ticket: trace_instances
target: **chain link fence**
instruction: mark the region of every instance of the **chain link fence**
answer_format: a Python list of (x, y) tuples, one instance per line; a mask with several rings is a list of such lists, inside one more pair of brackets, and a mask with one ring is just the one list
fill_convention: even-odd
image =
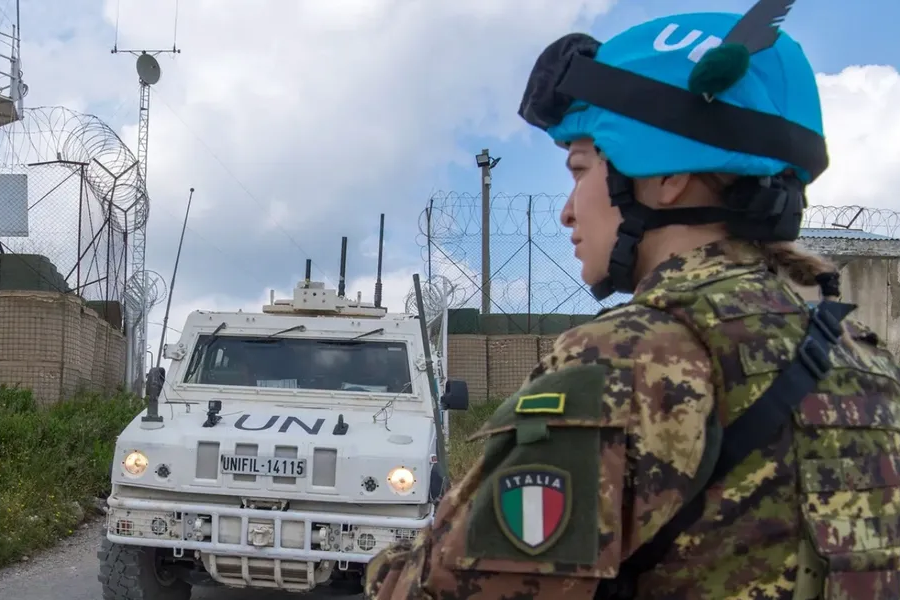
[[(0, 261), (5, 266), (0, 276), (0, 289), (43, 290), (74, 294), (90, 302), (119, 330), (123, 330), (122, 317), (126, 308), (143, 313), (142, 298), (136, 298), (126, 284), (136, 276), (128, 270), (129, 254), (135, 251), (130, 234), (147, 221), (148, 205), (134, 155), (111, 128), (95, 116), (78, 113), (63, 107), (38, 107), (25, 110), (21, 120), (0, 128), (0, 251), (3, 255)], [(137, 306), (128, 307), (126, 300)]]
[(0, 315), (0, 384), (19, 385), (32, 389), (42, 402), (52, 402), (81, 388), (108, 392), (124, 382), (128, 360), (127, 341), (146, 312), (146, 290), (129, 282), (146, 280), (147, 274), (130, 272), (129, 260), (137, 248), (133, 232), (147, 222), (148, 201), (134, 155), (110, 127), (95, 116), (82, 114), (62, 107), (38, 107), (25, 110), (22, 119), (0, 127)]
[[(581, 264), (574, 256), (569, 231), (560, 224), (559, 216), (566, 199), (566, 194), (498, 194), (491, 197), (489, 224), (490, 281), (488, 293), (490, 313), (522, 316), (512, 321), (516, 333), (536, 332), (547, 315), (594, 315), (600, 308), (627, 301), (629, 296), (618, 293), (599, 304), (581, 279)], [(453, 308), (480, 308), (482, 304), (482, 201), (480, 196), (450, 192), (438, 192), (431, 197), (419, 220), (420, 234), (418, 240), (426, 270), (426, 279), (445, 278), (454, 286)]]
[(126, 237), (116, 222), (95, 196), (87, 181), (84, 164), (55, 161), (23, 166), (20, 173), (0, 173), (0, 197), (7, 200), (0, 203), (0, 281), (0, 289), (40, 290), (75, 294), (89, 301), (119, 302), (123, 299), (126, 270)]
[[(560, 213), (567, 198), (566, 194), (510, 194), (497, 193), (490, 200), (488, 249), (490, 262), (488, 298), (490, 314), (510, 316), (508, 334), (541, 332), (543, 321), (554, 315), (594, 315), (599, 309), (628, 301), (631, 295), (615, 294), (601, 303), (597, 302), (581, 279), (581, 263), (575, 258), (570, 240), (571, 232), (560, 223)], [(431, 196), (420, 215), (418, 240), (425, 266), (425, 280), (450, 290), (452, 308), (482, 309), (482, 197), (470, 194), (451, 192), (438, 192)], [(895, 211), (854, 206), (811, 206), (805, 211), (803, 228), (832, 229), (838, 238), (851, 229), (893, 237), (900, 227), (900, 217)]]

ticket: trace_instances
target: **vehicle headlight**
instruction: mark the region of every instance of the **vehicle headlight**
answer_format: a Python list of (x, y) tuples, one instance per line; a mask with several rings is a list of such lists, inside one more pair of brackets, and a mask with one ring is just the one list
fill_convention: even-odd
[(391, 470), (387, 476), (387, 480), (392, 489), (399, 494), (406, 494), (412, 489), (416, 481), (412, 471), (404, 467), (398, 467)]
[(123, 462), (123, 466), (126, 472), (134, 476), (138, 476), (144, 473), (148, 466), (149, 462), (147, 457), (141, 451), (133, 451), (126, 456)]

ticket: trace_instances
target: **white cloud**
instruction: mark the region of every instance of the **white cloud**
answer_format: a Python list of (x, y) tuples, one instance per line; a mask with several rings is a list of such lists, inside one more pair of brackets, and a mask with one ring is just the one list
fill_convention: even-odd
[[(374, 273), (374, 260), (368, 253), (355, 263), (361, 241), (371, 236), (379, 212), (387, 212), (387, 227), (398, 248), (385, 270), (385, 300), (396, 304), (408, 291), (411, 271), (420, 267), (417, 248), (408, 242), (417, 230), (417, 218), (434, 176), (451, 160), (471, 161), (471, 149), (457, 146), (457, 137), (476, 133), (504, 138), (526, 130), (515, 112), (524, 81), (537, 53), (554, 37), (586, 25), (614, 0), (585, 0), (563, 3), (546, 0), (459, 1), (450, 3), (336, 1), (289, 3), (272, 0), (250, 4), (235, 1), (179, 3), (177, 42), (183, 53), (174, 58), (160, 54), (162, 77), (151, 98), (149, 180), (152, 201), (147, 266), (169, 276), (189, 186), (197, 188), (169, 325), (177, 327), (189, 308), (213, 308), (242, 302), (269, 286), (289, 288), (302, 276), (304, 258), (315, 260), (314, 278), (337, 282), (339, 236), (348, 235), (350, 273)], [(77, 110), (96, 110), (135, 149), (138, 98), (132, 58), (108, 53), (115, 40), (119, 49), (167, 48), (172, 42), (175, 0), (147, 4), (133, 0), (107, 0), (100, 14), (96, 3), (59, 1), (30, 6), (29, 21), (47, 29), (25, 37), (23, 51), (29, 106), (64, 103)], [(155, 307), (150, 321), (161, 321), (164, 304)], [(399, 294), (387, 282), (406, 280)]]
[(830, 160), (830, 167), (809, 189), (810, 203), (833, 206), (858, 205), (873, 208), (900, 210), (895, 191), (900, 184), (900, 90), (900, 76), (894, 66), (867, 65), (848, 67), (836, 74), (821, 74), (817, 76), (823, 107), (823, 115)]
[[(314, 278), (336, 285), (340, 236), (348, 236), (348, 295), (360, 290), (370, 300), (374, 284), (378, 213), (386, 213), (384, 302), (402, 310), (414, 270), (426, 275), (417, 243), (418, 219), (429, 191), (447, 163), (471, 164), (472, 148), (460, 148), (459, 137), (477, 134), (505, 139), (527, 130), (515, 113), (528, 70), (545, 43), (566, 32), (587, 29), (591, 20), (608, 9), (614, 0), (457, 0), (453, 2), (334, 0), (310, 2), (206, 0), (179, 3), (177, 58), (161, 55), (162, 79), (154, 88), (151, 106), (149, 179), (152, 202), (147, 265), (169, 279), (189, 186), (196, 189), (169, 325), (179, 329), (190, 309), (260, 308), (271, 286), (286, 294), (302, 275), (305, 258), (315, 260)], [(60, 104), (97, 113), (134, 149), (137, 136), (137, 88), (132, 57), (110, 55), (118, 9), (118, 48), (170, 47), (175, 1), (108, 0), (101, 8), (95, 0), (43, 0), (22, 6), (28, 24), (22, 52), (30, 106)], [(811, 203), (893, 207), (900, 128), (900, 77), (893, 68), (866, 66), (820, 77), (832, 166), (810, 190)], [(441, 267), (462, 285), (461, 294), (477, 307), (478, 257)], [(521, 300), (523, 281), (512, 281), (506, 293)], [(149, 342), (157, 352), (159, 326), (151, 326)], [(155, 307), (149, 321), (160, 323), (164, 306)]]

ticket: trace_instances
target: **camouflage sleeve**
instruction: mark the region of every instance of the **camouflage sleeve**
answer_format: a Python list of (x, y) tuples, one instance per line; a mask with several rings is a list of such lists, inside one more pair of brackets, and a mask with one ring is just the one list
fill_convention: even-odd
[(599, 579), (616, 577), (620, 563), (658, 531), (692, 492), (703, 452), (707, 420), (714, 408), (713, 371), (706, 350), (688, 329), (666, 314), (630, 304), (559, 336), (550, 355), (543, 358), (521, 390), (507, 400), (473, 438), (485, 440), (483, 456), (441, 502), (434, 525), (409, 546), (382, 552), (368, 567), (366, 595), (379, 600), (426, 598), (487, 600), (509, 597), (591, 599)]

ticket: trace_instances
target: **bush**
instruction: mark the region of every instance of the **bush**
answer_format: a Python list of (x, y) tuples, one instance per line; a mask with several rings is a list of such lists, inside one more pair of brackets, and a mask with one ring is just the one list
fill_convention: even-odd
[(450, 422), (450, 438), (447, 451), (451, 481), (455, 482), (460, 480), (481, 454), (485, 440), (467, 442), (466, 439), (480, 428), (494, 412), (504, 399), (502, 398), (471, 405), (467, 411), (451, 413)]
[(143, 407), (141, 400), (131, 395), (120, 394), (111, 398), (84, 394), (46, 409), (38, 408), (29, 390), (0, 386), (0, 567), (35, 551), (49, 546), (61, 537), (70, 534), (77, 523), (80, 513), (92, 505), (94, 498), (109, 494), (109, 471), (118, 434)]

